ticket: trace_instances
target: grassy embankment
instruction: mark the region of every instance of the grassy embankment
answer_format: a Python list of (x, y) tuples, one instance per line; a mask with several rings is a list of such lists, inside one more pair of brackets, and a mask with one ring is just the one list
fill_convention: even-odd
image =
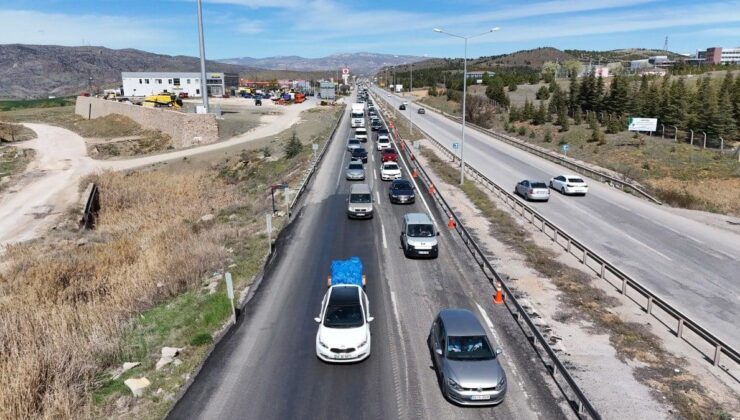
[[(10, 247), (5, 255), (0, 282), (0, 377), (7, 378), (0, 392), (0, 418), (162, 417), (190, 372), (201, 361), (214, 334), (230, 316), (230, 306), (221, 280), (216, 293), (210, 294), (201, 287), (214, 272), (232, 271), (238, 289), (247, 286), (261, 267), (267, 248), (263, 217), (269, 206), (268, 185), (279, 179), (297, 186), (312, 154), (308, 146), (297, 156), (288, 160), (275, 150), (271, 159), (256, 151), (245, 152), (221, 161), (215, 168), (193, 166), (181, 171), (157, 171), (101, 174), (93, 177), (101, 189), (101, 212), (96, 230), (80, 234), (74, 229), (49, 234), (45, 239)], [(303, 144), (324, 142), (338, 115), (333, 109), (313, 113), (309, 127), (296, 130)], [(157, 372), (154, 368), (162, 346), (183, 347), (179, 365), (171, 364)], [(126, 378), (143, 376), (153, 382), (141, 398), (133, 398), (123, 383)], [(142, 363), (116, 380), (111, 377), (111, 370), (130, 360)], [(273, 143), (280, 148), (293, 133), (286, 129)], [(284, 219), (274, 221), (275, 228), (283, 227)], [(216, 216), (211, 220), (201, 218), (209, 214)]]

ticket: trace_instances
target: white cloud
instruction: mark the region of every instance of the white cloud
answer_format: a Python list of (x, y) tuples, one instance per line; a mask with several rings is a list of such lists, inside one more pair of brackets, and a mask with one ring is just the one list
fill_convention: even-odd
[(211, 3), (228, 4), (240, 6), (244, 6), (255, 9), (260, 8), (292, 9), (304, 6), (306, 1), (294, 0), (205, 0), (206, 2)]
[(172, 26), (172, 19), (160, 20), (125, 17), (83, 15), (72, 15), (21, 10), (0, 10), (0, 20), (2, 27), (0, 31), (0, 43), (46, 44), (67, 46), (82, 45), (102, 45), (113, 48), (139, 48), (151, 50), (155, 47), (163, 47), (182, 38), (182, 33)]
[(241, 20), (236, 26), (236, 30), (241, 33), (246, 34), (257, 34), (263, 32), (265, 29), (263, 21), (253, 20)]

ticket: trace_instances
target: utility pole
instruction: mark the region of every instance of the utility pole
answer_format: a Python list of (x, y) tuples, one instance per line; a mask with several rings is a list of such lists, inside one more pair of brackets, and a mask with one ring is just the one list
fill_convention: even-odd
[(198, 24), (199, 42), (200, 56), (201, 78), (201, 93), (203, 106), (207, 114), (209, 110), (207, 83), (205, 64), (205, 53), (204, 38), (202, 18), (202, 0), (197, 0), (197, 10)]

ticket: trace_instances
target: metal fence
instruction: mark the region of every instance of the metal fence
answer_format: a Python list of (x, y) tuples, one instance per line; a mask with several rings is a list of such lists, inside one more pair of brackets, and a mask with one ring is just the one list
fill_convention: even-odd
[(456, 223), (455, 229), (468, 249), (485, 276), (492, 285), (499, 282), (506, 297), (504, 301), (507, 308), (513, 316), (539, 356), (548, 369), (551, 375), (578, 416), (582, 418), (601, 419), (601, 417), (582, 391), (542, 334), (501, 277), (490, 264), (485, 254), (465, 227), (461, 219), (455, 214), (438, 189), (431, 189), (433, 182), (424, 169), (413, 155), (411, 145), (399, 137), (396, 128), (389, 124), (392, 141), (401, 147), (397, 147), (405, 156), (410, 165), (418, 171), (420, 181), (426, 186), (438, 207), (446, 216), (454, 219)]
[(86, 197), (82, 211), (82, 216), (79, 222), (80, 229), (90, 229), (94, 227), (100, 207), (99, 192), (97, 185), (94, 183), (89, 183), (84, 192), (82, 197)]
[[(622, 294), (640, 306), (647, 314), (652, 316), (668, 328), (679, 338), (687, 342), (709, 362), (732, 377), (735, 381), (740, 382), (740, 354), (737, 350), (658, 296), (648, 288), (644, 286), (568, 233), (550, 221), (509, 192), (466, 163), (465, 172), (492, 192), (508, 206), (570, 254), (577, 257), (580, 262), (606, 281)], [(455, 155), (444, 146), (425, 133), (426, 137), (441, 151), (454, 160)]]

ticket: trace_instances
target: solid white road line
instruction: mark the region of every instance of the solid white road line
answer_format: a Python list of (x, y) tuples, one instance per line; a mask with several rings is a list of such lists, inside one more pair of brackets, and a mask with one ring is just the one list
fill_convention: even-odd
[(377, 203), (380, 203), (380, 196), (378, 191), (376, 189), (375, 193), (376, 192)]
[(337, 177), (335, 188), (336, 189), (338, 189), (344, 166), (344, 154), (343, 154), (340, 160), (340, 164), (338, 172)]
[(381, 222), (382, 241), (384, 249), (387, 249), (387, 242), (386, 235), (382, 221)]
[(658, 255), (670, 261), (674, 261), (671, 258), (646, 244), (638, 240), (633, 237), (629, 236), (629, 240), (630, 239), (640, 245), (652, 251)]
[(377, 179), (377, 174), (376, 169), (373, 169), (373, 176), (376, 181)]
[[(497, 344), (503, 349), (503, 345), (498, 335), (495, 330), (492, 322), (485, 311), (481, 305), (476, 302), (476, 306), (484, 320), (489, 329), (492, 333)], [(521, 391), (528, 400), (529, 396), (527, 392), (521, 379), (514, 363), (509, 363), (507, 358), (503, 358), (508, 370), (510, 370), (515, 378), (518, 385)]]

